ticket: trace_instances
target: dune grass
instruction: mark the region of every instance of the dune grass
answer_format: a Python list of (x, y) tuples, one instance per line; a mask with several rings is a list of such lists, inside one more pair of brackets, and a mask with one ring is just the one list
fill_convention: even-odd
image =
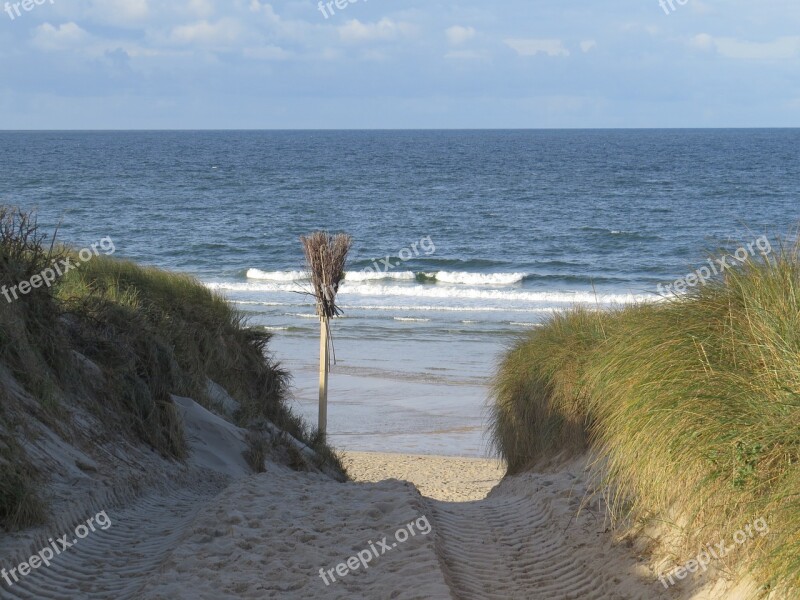
[[(69, 273), (58, 290), (58, 296), (83, 325), (101, 323), (100, 329), (89, 325), (87, 335), (76, 335), (81, 352), (119, 377), (135, 378), (137, 373), (146, 373), (145, 387), (163, 394), (153, 402), (146, 402), (142, 418), (153, 420), (142, 428), (149, 442), (171, 454), (182, 455), (182, 441), (175, 430), (172, 415), (160, 415), (161, 410), (173, 411), (172, 403), (162, 399), (169, 393), (191, 397), (207, 407), (212, 406), (207, 394), (208, 378), (222, 386), (239, 404), (240, 408), (234, 418), (239, 426), (258, 428), (261, 421), (266, 419), (313, 449), (320, 458), (319, 467), (328, 466), (344, 474), (344, 468), (337, 454), (326, 443), (324, 437), (293, 413), (286, 404), (289, 377), (267, 350), (272, 333), (247, 326), (245, 318), (224, 299), (190, 276), (138, 265), (131, 262), (100, 256)], [(123, 382), (122, 387), (114, 386), (115, 394), (124, 393), (128, 386)], [(134, 408), (142, 404), (131, 398), (127, 404)]]
[[(268, 353), (270, 333), (247, 327), (244, 317), (222, 298), (191, 277), (100, 255), (67, 272), (53, 287), (42, 286), (10, 303), (0, 296), (0, 370), (6, 369), (37, 402), (35, 406), (21, 406), (19, 398), (6, 393), (0, 394), (0, 528), (20, 528), (40, 521), (43, 502), (37, 497), (38, 474), (14, 438), (28, 411), (57, 431), (63, 426), (60, 403), (68, 394), (88, 404), (109, 430), (141, 439), (167, 458), (185, 459), (187, 447), (181, 424), (170, 394), (191, 397), (208, 408), (214, 408), (208, 393), (209, 378), (224, 388), (240, 404), (235, 419), (240, 426), (258, 429), (266, 419), (318, 451), (321, 465), (345, 472), (334, 450), (285, 405), (289, 376)], [(11, 286), (30, 278), (61, 257), (77, 258), (72, 250), (51, 244), (40, 234), (34, 217), (15, 209), (0, 207), (0, 284)], [(90, 359), (101, 371), (100, 377), (87, 377), (81, 356)]]
[(508, 351), (494, 380), (493, 439), (497, 450), (508, 462), (510, 472), (517, 472), (554, 457), (579, 454), (589, 447), (597, 454), (607, 494), (617, 515), (640, 521), (655, 518), (680, 523), (686, 548), (694, 550), (732, 534), (760, 517), (769, 522), (770, 534), (750, 541), (737, 555), (743, 568), (767, 589), (794, 596), (800, 589), (800, 300), (800, 248), (784, 246), (770, 256), (756, 258), (681, 297), (659, 303), (630, 306), (612, 311), (576, 309), (555, 316)]

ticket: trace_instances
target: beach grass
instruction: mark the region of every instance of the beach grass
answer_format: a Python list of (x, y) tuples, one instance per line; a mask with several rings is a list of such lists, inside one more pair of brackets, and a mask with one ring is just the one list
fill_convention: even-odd
[[(136, 437), (167, 458), (184, 459), (188, 451), (182, 425), (170, 394), (192, 398), (208, 409), (217, 408), (209, 394), (209, 379), (223, 387), (240, 406), (233, 418), (239, 426), (258, 430), (266, 419), (317, 451), (321, 464), (343, 472), (339, 457), (316, 432), (286, 406), (289, 375), (268, 352), (270, 333), (247, 326), (245, 319), (232, 305), (190, 276), (99, 255), (64, 274), (52, 287), (42, 286), (12, 302), (0, 301), (0, 372), (19, 383), (36, 402), (34, 406), (23, 405), (22, 395), (11, 393), (8, 384), (0, 388), (0, 528), (15, 529), (41, 521), (43, 500), (37, 493), (38, 473), (16, 440), (30, 413), (56, 431), (62, 429), (63, 413), (61, 402), (66, 396), (82, 399), (109, 430)], [(32, 215), (4, 207), (0, 211), (0, 283), (11, 286), (30, 278), (61, 258), (79, 259), (73, 250), (47, 243)], [(97, 372), (96, 377), (87, 377), (86, 358)]]
[(763, 585), (763, 590), (790, 595), (800, 590), (800, 296), (800, 248), (783, 245), (770, 255), (756, 257), (680, 297), (607, 311), (575, 309), (557, 315), (514, 345), (503, 359), (493, 385), (492, 431), (495, 448), (508, 462), (510, 473), (522, 471), (551, 460), (592, 450), (597, 457), (596, 466), (615, 515), (629, 524), (656, 519), (677, 525), (687, 549), (695, 550), (730, 535), (758, 518), (767, 520), (770, 534), (750, 540), (737, 554), (738, 566)]

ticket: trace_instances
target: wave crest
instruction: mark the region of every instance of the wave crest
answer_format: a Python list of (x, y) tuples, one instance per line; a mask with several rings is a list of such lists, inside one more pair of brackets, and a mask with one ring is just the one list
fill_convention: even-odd
[(457, 272), (439, 271), (432, 277), (438, 282), (445, 283), (471, 285), (511, 285), (522, 282), (528, 274), (524, 273), (491, 273), (483, 274), (479, 273)]
[[(353, 283), (376, 282), (384, 280), (439, 283), (462, 285), (488, 285), (503, 286), (521, 283), (526, 277), (527, 273), (481, 273), (454, 271), (421, 272), (407, 271), (384, 271), (362, 270), (360, 271), (347, 271), (345, 275), (345, 282)], [(296, 270), (272, 271), (265, 271), (255, 268), (247, 269), (246, 279), (287, 283), (309, 281), (309, 272)]]
[(303, 271), (263, 271), (259, 269), (252, 268), (247, 271), (246, 276), (249, 279), (272, 281), (279, 282), (287, 282), (304, 281), (308, 280), (308, 273)]

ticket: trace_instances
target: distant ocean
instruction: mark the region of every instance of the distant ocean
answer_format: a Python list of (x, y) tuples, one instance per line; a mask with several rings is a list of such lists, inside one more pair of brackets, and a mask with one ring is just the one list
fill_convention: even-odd
[(576, 303), (598, 306), (654, 297), (659, 283), (666, 284), (696, 269), (711, 249), (790, 232), (800, 218), (800, 130), (575, 130), (565, 131), (44, 132), (0, 132), (0, 202), (38, 209), (40, 223), (49, 229), (61, 222), (60, 238), (79, 247), (110, 235), (120, 256), (192, 274), (233, 301), (250, 317), (251, 324), (275, 332), (273, 350), (295, 376), (295, 409), (316, 422), (317, 325), (306, 289), (299, 236), (317, 228), (349, 232), (356, 239), (341, 300), (345, 315), (333, 329), (337, 361), (331, 383), (330, 429), (334, 443), (347, 449), (476, 455), (484, 452), (486, 382), (503, 348), (518, 334), (535, 326), (555, 310)]

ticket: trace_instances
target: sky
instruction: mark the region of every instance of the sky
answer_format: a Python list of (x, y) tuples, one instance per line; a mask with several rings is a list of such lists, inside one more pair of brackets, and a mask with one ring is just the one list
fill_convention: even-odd
[(305, 129), (702, 127), (800, 127), (800, 2), (796, 0), (483, 0), (341, 0), (335, 1), (183, 0), (0, 0), (0, 129)]

